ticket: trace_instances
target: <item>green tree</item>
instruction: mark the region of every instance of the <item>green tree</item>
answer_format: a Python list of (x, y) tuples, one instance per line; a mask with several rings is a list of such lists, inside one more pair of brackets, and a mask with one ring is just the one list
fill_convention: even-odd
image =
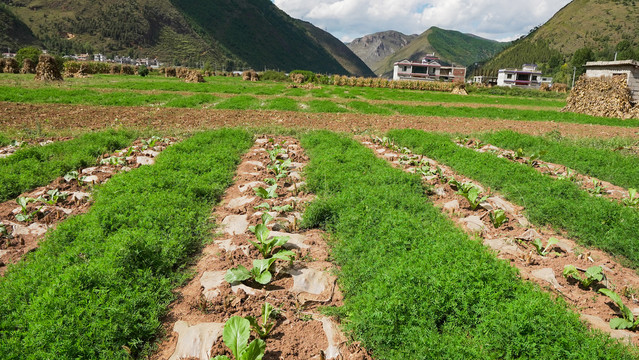
[(40, 49), (33, 47), (24, 47), (17, 51), (16, 55), (16, 59), (18, 62), (20, 67), (21, 67), (25, 58), (28, 58), (32, 60), (34, 64), (37, 64), (38, 62), (39, 57), (42, 52)]
[(571, 63), (572, 66), (576, 68), (576, 75), (577, 77), (585, 72), (585, 66), (586, 62), (594, 60), (594, 55), (593, 50), (587, 47), (579, 49), (574, 53)]
[(622, 40), (616, 45), (615, 50), (617, 53), (617, 60), (625, 60), (634, 59), (636, 56), (635, 52), (632, 47), (632, 44), (627, 40)]

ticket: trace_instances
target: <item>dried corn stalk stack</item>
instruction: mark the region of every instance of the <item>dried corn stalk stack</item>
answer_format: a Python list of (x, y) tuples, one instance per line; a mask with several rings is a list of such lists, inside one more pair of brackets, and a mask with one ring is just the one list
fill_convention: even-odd
[(242, 77), (244, 81), (259, 81), (259, 76), (257, 72), (255, 70), (251, 69), (251, 70), (244, 71), (242, 74)]
[(177, 68), (176, 72), (176, 76), (181, 79), (186, 79), (189, 75), (190, 71), (189, 69), (184, 67), (179, 67), (181, 68)]
[(203, 76), (201, 72), (197, 70), (192, 70), (187, 73), (187, 74), (185, 78), (185, 82), (192, 83), (201, 83), (205, 82)]
[(3, 73), (4, 71), (5, 64), (6, 60), (4, 58), (0, 58), (0, 73)]
[(135, 70), (134, 69), (132, 66), (128, 65), (122, 65), (120, 73), (122, 75), (134, 75)]
[(62, 81), (63, 78), (57, 65), (55, 58), (49, 55), (45, 54), (41, 54), (38, 63), (36, 67), (36, 73), (35, 80), (44, 81)]
[(467, 91), (465, 89), (465, 84), (461, 83), (463, 84), (459, 84), (454, 87), (451, 92), (452, 94), (461, 95), (468, 95)]
[(121, 65), (112, 64), (110, 67), (110, 69), (109, 73), (112, 75), (120, 74), (121, 70)]
[(169, 68), (165, 68), (164, 74), (165, 72), (165, 77), (176, 77), (176, 69), (172, 67), (167, 67)]
[(11, 58), (6, 58), (5, 61), (4, 70), (3, 68), (4, 73), (19, 73), (19, 65), (17, 61), (15, 59)]
[(35, 74), (35, 64), (30, 58), (27, 58), (23, 59), (23, 66), (20, 72), (22, 74)]
[(303, 74), (299, 74), (295, 73), (297, 74), (291, 74), (290, 77), (293, 82), (293, 83), (297, 84), (301, 84), (303, 83), (305, 78)]
[(571, 91), (567, 100), (567, 104), (562, 111), (567, 111), (585, 114), (595, 116), (620, 118), (624, 119), (632, 117), (633, 109), (631, 101), (631, 92), (627, 84), (627, 79), (623, 76), (592, 78), (582, 76)]

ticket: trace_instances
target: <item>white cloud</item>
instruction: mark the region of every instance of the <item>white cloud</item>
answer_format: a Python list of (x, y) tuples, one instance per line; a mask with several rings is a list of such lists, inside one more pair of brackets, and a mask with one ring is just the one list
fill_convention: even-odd
[(349, 41), (357, 37), (380, 31), (395, 30), (410, 34), (419, 34), (434, 25), (445, 29), (461, 31), (496, 40), (514, 39), (526, 33), (532, 28), (545, 22), (571, 0), (540, 0), (536, 1), (510, 0), (399, 0), (319, 0), (311, 2), (302, 0), (274, 0), (273, 3), (293, 17), (309, 21), (315, 25), (328, 31), (344, 41)]

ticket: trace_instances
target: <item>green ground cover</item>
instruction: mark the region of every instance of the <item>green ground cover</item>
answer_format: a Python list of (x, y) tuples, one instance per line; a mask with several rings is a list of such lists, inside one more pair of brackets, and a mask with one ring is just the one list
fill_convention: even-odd
[(0, 147), (7, 146), (11, 143), (11, 141), (10, 137), (3, 133), (0, 133)]
[(174, 296), (172, 289), (182, 283), (187, 276), (183, 270), (189, 266), (189, 258), (210, 236), (210, 211), (231, 181), (241, 155), (252, 143), (252, 135), (240, 130), (220, 130), (198, 134), (181, 143), (171, 146), (158, 156), (155, 165), (116, 175), (96, 190), (94, 204), (87, 214), (70, 218), (48, 234), (38, 250), (27, 255), (25, 260), (10, 268), (0, 282), (0, 353), (3, 359), (121, 359), (139, 358), (161, 327), (161, 320)]
[(516, 150), (520, 148), (528, 155), (532, 153), (539, 153), (542, 160), (564, 165), (576, 170), (581, 173), (601, 179), (622, 187), (639, 189), (639, 157), (633, 156), (626, 156), (615, 151), (575, 145), (572, 141), (554, 141), (547, 138), (528, 135), (506, 130), (492, 133), (488, 133), (477, 135), (481, 140), (506, 149)]
[(206, 104), (210, 104), (215, 102), (219, 100), (219, 98), (215, 96), (208, 94), (196, 94), (196, 95), (181, 97), (176, 98), (169, 101), (163, 106), (168, 107), (193, 108), (199, 108)]
[(631, 359), (636, 357), (634, 351), (615, 344), (603, 335), (593, 335), (560, 300), (552, 300), (550, 295), (519, 279), (516, 270), (507, 263), (496, 259), (481, 243), (471, 239), (460, 230), (425, 198), (420, 178), (393, 168), (352, 139), (329, 132), (316, 132), (302, 137), (302, 144), (311, 159), (306, 169), (308, 188), (319, 196), (304, 213), (304, 226), (311, 227), (319, 226), (331, 232), (333, 257), (340, 266), (339, 283), (344, 296), (344, 306), (334, 311), (344, 317), (346, 325), (377, 359)]
[(130, 144), (136, 137), (135, 133), (128, 131), (117, 131), (109, 130), (102, 132), (85, 134), (73, 140), (57, 142), (43, 146), (35, 146), (18, 149), (12, 156), (0, 160), (0, 202), (12, 199), (24, 192), (39, 186), (45, 185), (68, 172), (83, 167), (94, 166), (99, 156), (105, 153), (124, 148)]
[(540, 226), (549, 225), (557, 229), (564, 230), (581, 244), (599, 248), (613, 255), (625, 257), (622, 261), (635, 268), (639, 268), (639, 233), (636, 228), (639, 223), (639, 212), (607, 199), (592, 196), (570, 181), (553, 179), (526, 165), (512, 162), (489, 153), (479, 153), (471, 149), (459, 147), (446, 135), (434, 134), (413, 130), (392, 130), (388, 135), (396, 141), (398, 145), (408, 147), (418, 154), (424, 154), (452, 167), (459, 173), (477, 181), (484, 185), (501, 193), (511, 201), (525, 207), (528, 220)]

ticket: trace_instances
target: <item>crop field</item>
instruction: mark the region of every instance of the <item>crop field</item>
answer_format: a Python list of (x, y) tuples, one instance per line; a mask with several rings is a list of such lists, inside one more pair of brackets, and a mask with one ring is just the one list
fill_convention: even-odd
[(562, 112), (565, 94), (471, 88), (468, 95), (412, 90), (326, 85), (303, 86), (271, 81), (249, 82), (239, 78), (207, 77), (205, 83), (187, 84), (176, 78), (98, 75), (55, 83), (37, 83), (28, 75), (0, 74), (0, 354), (2, 359), (454, 359), (639, 359), (639, 230), (639, 122)]

